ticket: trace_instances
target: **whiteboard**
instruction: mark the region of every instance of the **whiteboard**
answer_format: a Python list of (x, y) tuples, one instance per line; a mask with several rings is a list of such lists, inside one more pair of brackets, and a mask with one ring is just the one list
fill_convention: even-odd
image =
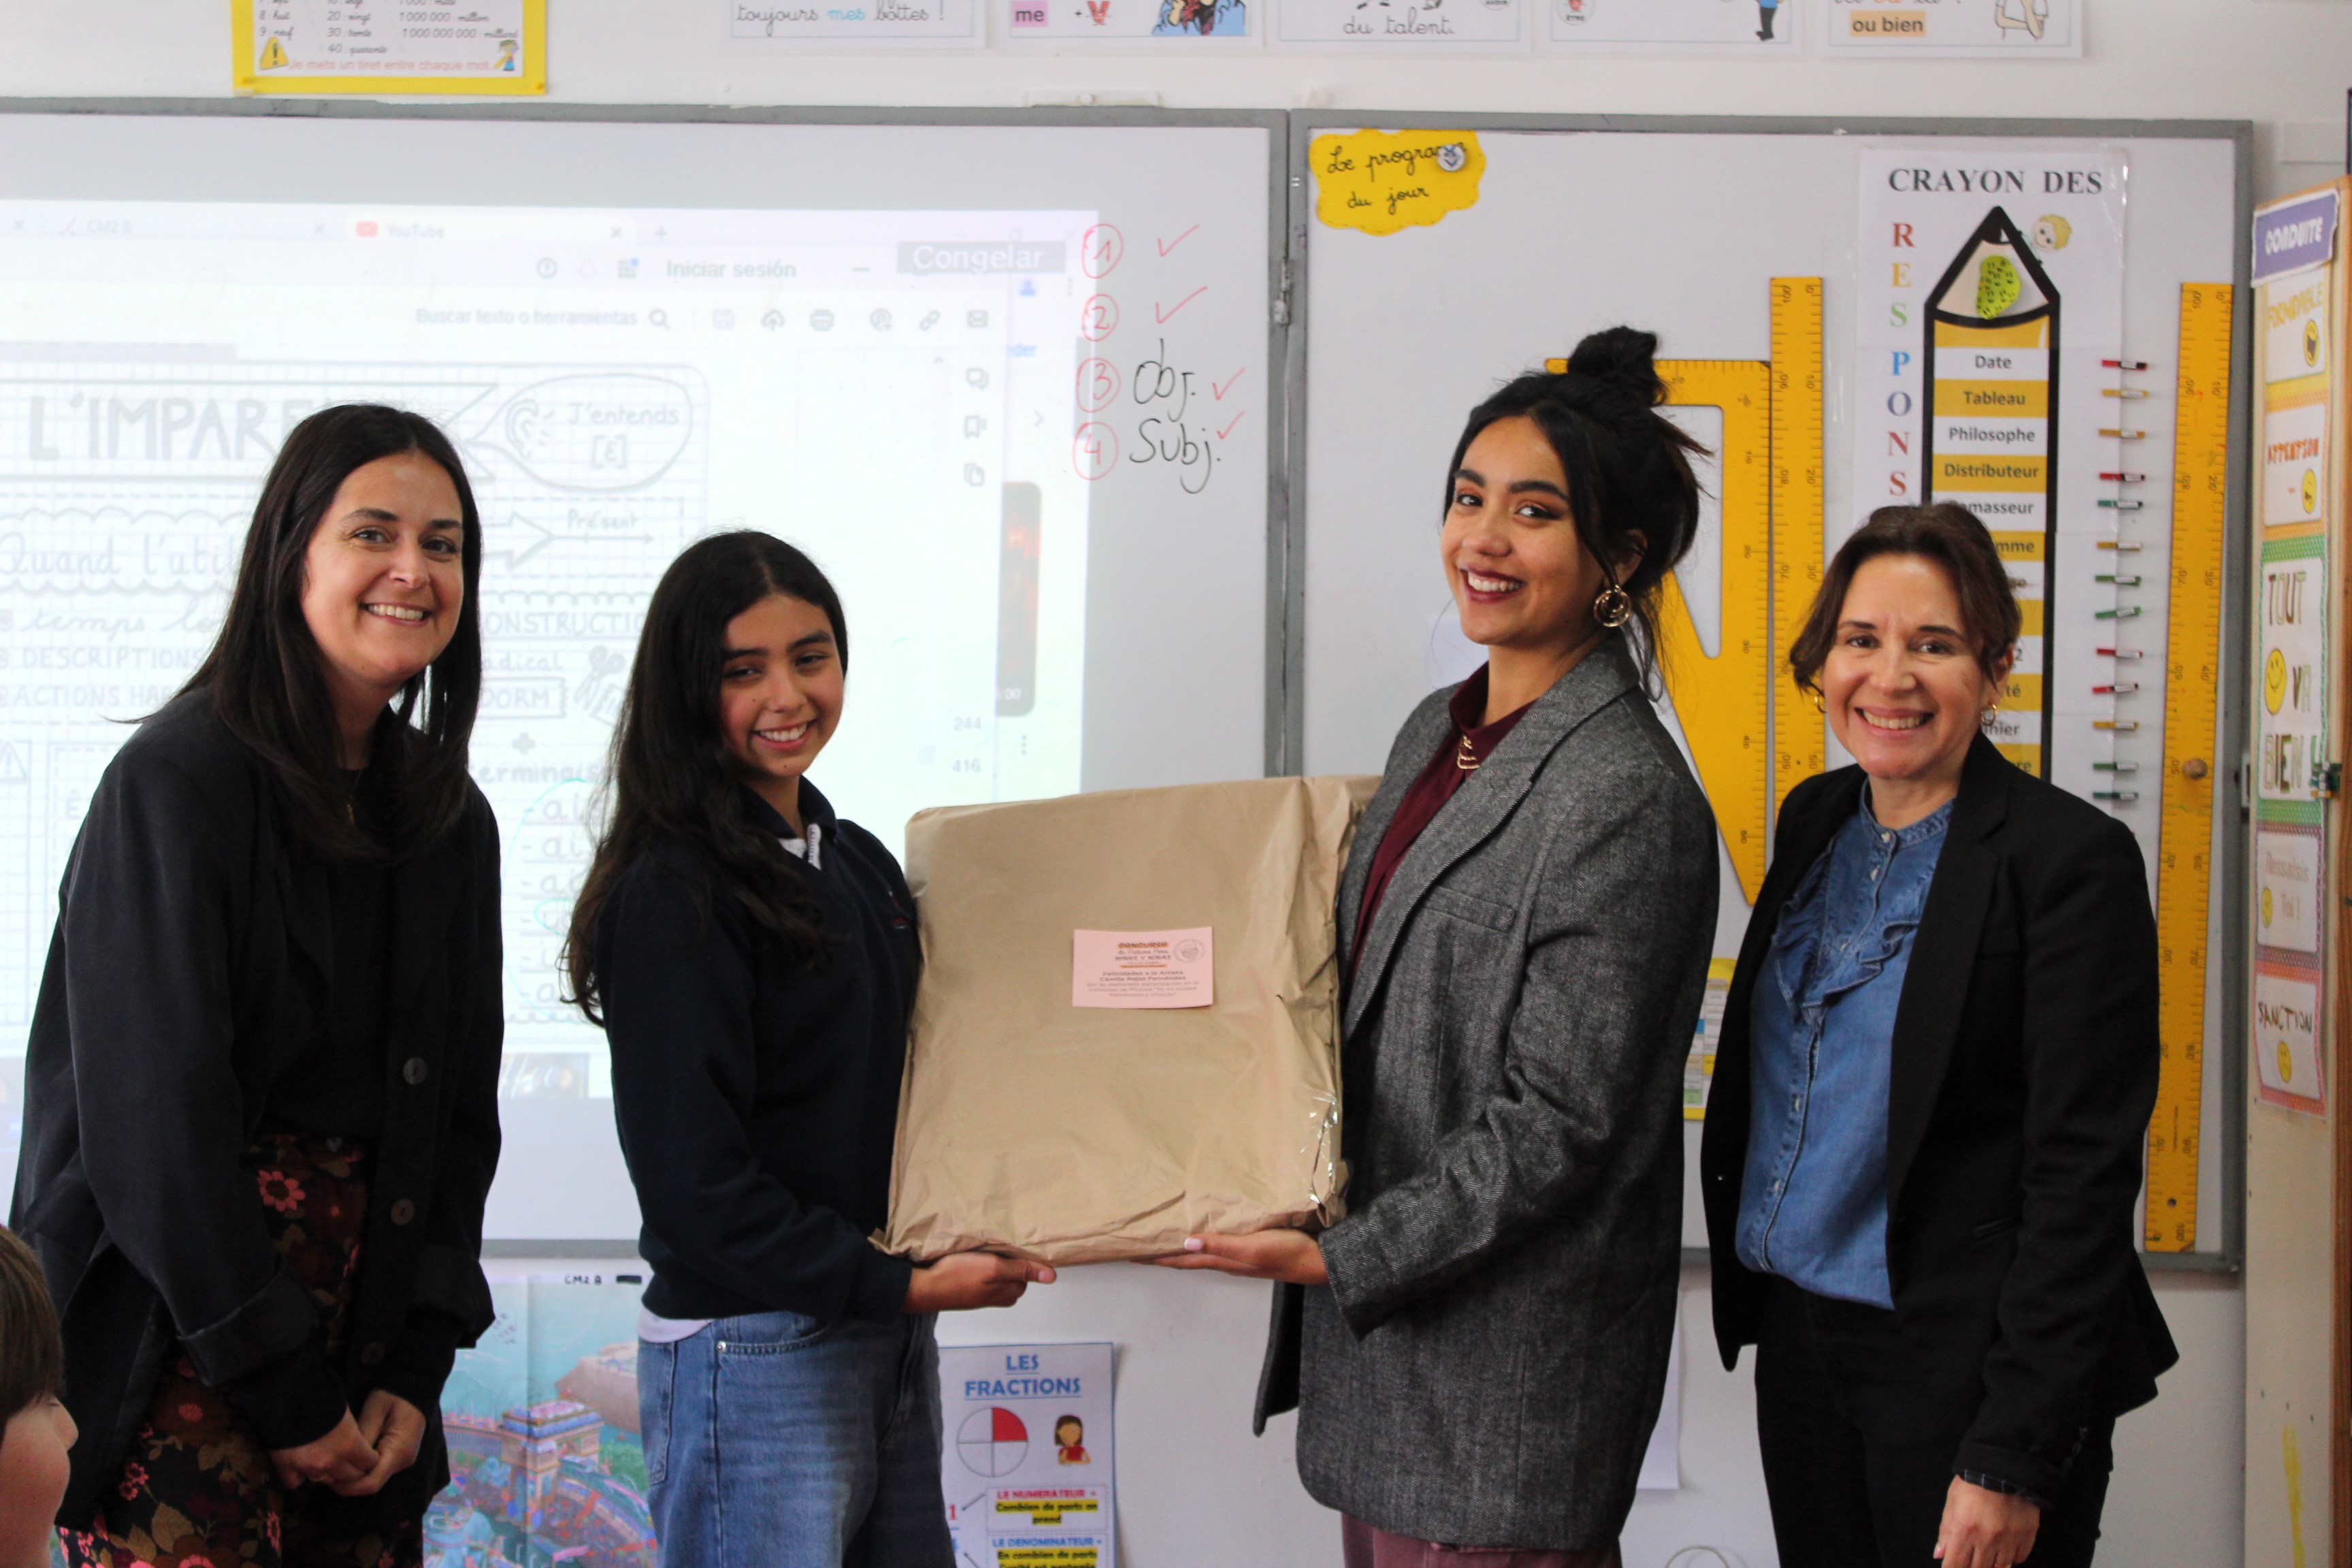
[[(2138, 569), (2147, 579), (2135, 743), (2151, 756), (2161, 737), (2166, 521), (2179, 285), (2241, 277), (2245, 132), (2242, 127), (1892, 122), (1861, 125), (1547, 121), (1527, 117), (1347, 119), (1314, 112), (1295, 122), (1293, 234), (1307, 340), (1298, 472), (1303, 558), (1303, 760), (1309, 773), (1376, 771), (1410, 706), (1478, 657), (1450, 626), (1450, 595), (1436, 557), (1444, 467), (1468, 410), (1505, 379), (1570, 351), (1585, 332), (1622, 321), (1659, 332), (1661, 359), (1769, 361), (1769, 281), (1789, 276), (1822, 279), (1825, 550), (1894, 495), (1857, 493), (1855, 440), (1882, 440), (1878, 385), (1858, 374), (1857, 303), (1885, 258), (1863, 244), (1863, 168), (1876, 151), (1968, 149), (1991, 165), (2004, 148), (2117, 157), (2126, 166), (2120, 339), (2151, 371), (2127, 379), (2151, 395), (2130, 409), (2153, 436), (2130, 448), (2128, 468), (2146, 472)], [(1324, 226), (1314, 215), (1313, 137), (1366, 127), (1474, 132), (1486, 161), (1475, 205), (1382, 237)], [(2207, 919), (2208, 974), (2196, 1254), (2212, 1265), (2232, 1256), (2238, 1229), (2235, 1022), (2238, 851), (2224, 788), (2214, 816)], [(1720, 508), (1714, 506), (1679, 579), (1703, 644), (1719, 626), (1723, 570)], [(2224, 698), (2206, 756), (2236, 758), (2242, 620), (2233, 604), (2223, 623)], [(1727, 851), (1716, 952), (1736, 955), (1749, 909)], [(1687, 1124), (1685, 1246), (1704, 1247), (1694, 1121)], [(2070, 559), (2062, 542), (2056, 572), (2086, 584), (2115, 557)], [(2116, 803), (2152, 859), (2156, 813)], [(2113, 782), (2078, 761), (2053, 776), (2086, 793)], [(2061, 659), (2052, 680), (2107, 681)], [(2243, 555), (2233, 484), (2231, 562)], [(2038, 185), (2010, 203), (2032, 221)], [(2240, 289), (2239, 383), (2243, 384), (2244, 306)], [(2084, 387), (2093, 410), (2120, 407)], [(1773, 804), (1795, 780), (1770, 781)]]
[(509, 1021), (501, 1110), (507, 1141), (487, 1230), (509, 1243), (632, 1239), (638, 1217), (614, 1137), (603, 1038), (563, 1003), (556, 967), (613, 721), (646, 595), (685, 542), (719, 527), (761, 527), (804, 545), (842, 590), (853, 658), (843, 728), (811, 775), (842, 811), (895, 845), (907, 816), (929, 805), (1258, 775), (1267, 742), (1266, 540), (1282, 372), (1269, 322), (1286, 123), (1280, 115), (963, 116), (934, 123), (657, 110), (545, 111), (215, 104), (156, 112), (15, 112), (0, 108), (0, 623), (10, 646), (0, 669), (0, 1159), (14, 1160), (22, 1047), (66, 856), (91, 787), (133, 718), (159, 707), (209, 643), (261, 478), (286, 427), (328, 402), (386, 399), (442, 419), (463, 452), (484, 511), (485, 697), (472, 758), (502, 826)]

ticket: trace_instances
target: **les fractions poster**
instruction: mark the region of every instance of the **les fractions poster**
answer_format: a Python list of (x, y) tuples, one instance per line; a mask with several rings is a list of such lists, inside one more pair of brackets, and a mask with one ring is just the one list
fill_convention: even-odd
[(2111, 656), (2136, 609), (2118, 590), (2111, 566), (2096, 590), (2053, 607), (2050, 590), (2062, 533), (2083, 553), (2131, 540), (2122, 484), (2116, 374), (2101, 363), (2121, 355), (2126, 159), (2120, 151), (2053, 152), (1986, 143), (1964, 149), (1887, 146), (1862, 154), (1853, 487), (1858, 510), (1950, 500), (1969, 507), (1986, 523), (2009, 566), (2025, 619), (2016, 663), (1989, 733), (2017, 764), (2090, 797), (2131, 715), (2119, 709)]
[(2331, 715), (2328, 532), (2333, 499), (2328, 447), (2333, 372), (2330, 274), (2338, 222), (2336, 192), (2330, 190), (2274, 204), (2257, 212), (2253, 239), (2261, 458), (2255, 479), (2259, 536), (2255, 730), (2255, 956), (2251, 1039), (2262, 1100), (2287, 1110), (2325, 1114), (2327, 1090), (2325, 1059), (2326, 902), (2326, 799), (2334, 790), (2328, 774)]
[(943, 1423), (941, 1482), (959, 1568), (1116, 1568), (1113, 1345), (1095, 1343), (940, 1347), (940, 1355)]

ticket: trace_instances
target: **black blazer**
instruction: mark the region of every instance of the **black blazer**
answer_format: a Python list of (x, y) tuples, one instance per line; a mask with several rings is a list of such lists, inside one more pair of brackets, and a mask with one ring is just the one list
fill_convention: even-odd
[[(2133, 1245), (2132, 1224), (2158, 1068), (2157, 940), (2141, 854), (2128, 829), (2087, 804), (2015, 768), (1981, 737), (1974, 743), (1916, 935), (1894, 1028), (1887, 1148), (1888, 1263), (1896, 1311), (1924, 1365), (1946, 1379), (1982, 1380), (1983, 1404), (1953, 1466), (1994, 1475), (2043, 1498), (2059, 1494), (2081, 1428), (2152, 1400), (2156, 1376), (2179, 1359)], [(1738, 1261), (1734, 1242), (1750, 1120), (1750, 1003), (1784, 904), (1860, 800), (1862, 770), (1853, 766), (1801, 783), (1782, 803), (1774, 852), (1729, 991), (1703, 1139), (1702, 1182), (1712, 1257), (1714, 1325), (1727, 1369), (1756, 1337), (1767, 1280)]]
[(313, 1041), (329, 997), (332, 962), (326, 872), (287, 839), (264, 769), (195, 693), (175, 700), (125, 743), (100, 779), (69, 862), (29, 1039), (25, 1128), (10, 1224), (37, 1248), (59, 1310), (67, 1347), (65, 1399), (80, 1429), (62, 1522), (83, 1529), (145, 1413), (162, 1358), (183, 1350), (208, 1385), (232, 1390), (271, 1447), (314, 1439), (379, 1385), (408, 1398), (428, 1415), (427, 1442), (416, 1463), (372, 1500), (320, 1500), (321, 1510), (354, 1531), (421, 1510), (448, 1478), (437, 1404), (457, 1345), (472, 1342), (493, 1317), (478, 1258), (482, 1212), (499, 1148), (496, 1098), (503, 1026), (497, 825), (478, 790), (461, 824), (438, 845), (394, 867), (385, 1114), (371, 1184), (361, 1271), (342, 1353), (331, 1362), (318, 1347), (319, 1309), (278, 1258), (240, 1159), (278, 1077)]

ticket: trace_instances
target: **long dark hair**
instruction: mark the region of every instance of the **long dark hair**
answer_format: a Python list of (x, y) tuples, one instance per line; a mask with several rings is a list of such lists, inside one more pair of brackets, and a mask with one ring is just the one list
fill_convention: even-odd
[[(467, 749), (481, 683), (478, 593), (482, 545), (478, 511), (461, 461), (446, 436), (424, 416), (378, 404), (332, 406), (308, 416), (289, 435), (262, 488), (221, 632), (181, 693), (208, 689), (218, 718), (268, 767), (294, 837), (313, 852), (335, 860), (415, 851), (437, 841), (461, 819), (468, 800)], [(446, 470), (461, 504), (464, 599), (453, 637), (439, 658), (404, 686), (376, 731), (370, 764), (391, 774), (392, 816), (384, 846), (374, 843), (353, 822), (341, 767), (340, 729), (321, 667), (322, 657), (302, 611), (307, 552), (316, 530), (347, 477), (368, 463), (414, 450)]]
[(593, 1022), (602, 1022), (601, 978), (595, 966), (595, 928), (620, 879), (658, 837), (682, 841), (709, 864), (720, 896), (797, 960), (814, 961), (825, 949), (814, 908), (782, 846), (750, 815), (720, 725), (719, 702), (728, 624), (763, 599), (780, 594), (809, 604), (827, 616), (844, 671), (848, 660), (848, 636), (838, 595), (820, 568), (803, 552), (762, 531), (736, 530), (705, 538), (686, 549), (665, 573), (649, 603), (620, 715), (610, 759), (610, 816), (572, 914), (565, 953), (572, 1000)]
[(1658, 646), (1657, 605), (1664, 578), (1686, 552), (1696, 532), (1700, 490), (1687, 458), (1706, 449), (1654, 410), (1667, 391), (1654, 366), (1657, 335), (1621, 325), (1590, 334), (1578, 344), (1563, 373), (1529, 373), (1508, 383), (1472, 411), (1446, 469), (1446, 507), (1451, 510), (1454, 479), (1471, 444), (1489, 425), (1522, 416), (1535, 422), (1560, 461), (1567, 481), (1570, 516), (1584, 546), (1614, 579), (1617, 562), (1635, 550), (1634, 534), (1643, 537), (1640, 561), (1622, 583), (1638, 626), (1634, 657), (1648, 679)]

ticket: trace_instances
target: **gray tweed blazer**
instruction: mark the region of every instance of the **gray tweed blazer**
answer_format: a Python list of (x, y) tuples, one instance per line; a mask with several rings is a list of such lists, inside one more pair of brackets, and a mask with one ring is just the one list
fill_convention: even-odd
[(1680, 1083), (1703, 991), (1717, 910), (1717, 837), (1707, 803), (1642, 689), (1632, 659), (1614, 638), (1558, 681), (1435, 817), (1397, 868), (1358, 959), (1348, 952), (1374, 852), (1412, 782), (1451, 733), (1446, 690), (1431, 695), (1403, 725), (1352, 847), (1338, 907), (1343, 961), (1356, 963), (1343, 1007), (1348, 1216), (1323, 1235), (1328, 1288), (1278, 1287), (1255, 1420), (1298, 1406), (1298, 1470), (1316, 1499), (1388, 1531), (1444, 1543), (1550, 1550), (1599, 1549), (1618, 1538), (1663, 1389), (1676, 1310), (1683, 1161)]

